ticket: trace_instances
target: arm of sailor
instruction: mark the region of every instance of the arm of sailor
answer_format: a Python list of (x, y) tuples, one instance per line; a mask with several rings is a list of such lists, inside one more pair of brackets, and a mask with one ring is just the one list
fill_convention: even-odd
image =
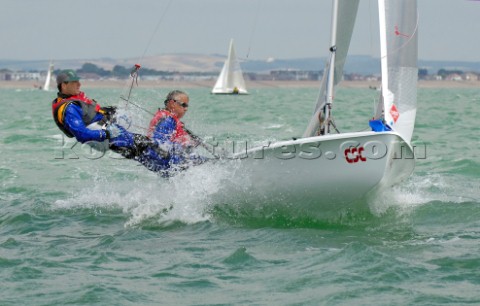
[(153, 136), (152, 138), (157, 142), (162, 144), (167, 143), (171, 143), (171, 139), (173, 134), (174, 134), (176, 127), (176, 123), (174, 119), (170, 117), (166, 117), (159, 121), (155, 128), (153, 132)]
[(105, 130), (94, 130), (87, 128), (85, 124), (82, 119), (82, 111), (80, 107), (76, 105), (72, 104), (67, 107), (65, 111), (64, 121), (64, 125), (75, 137), (79, 142), (84, 143), (88, 141), (96, 141), (101, 142), (105, 140), (107, 136)]
[(161, 148), (167, 151), (172, 156), (179, 155), (183, 154), (183, 150), (184, 150), (183, 146), (179, 143), (172, 141), (172, 137), (176, 130), (176, 121), (170, 117), (166, 117), (157, 124), (153, 133), (153, 139), (157, 144)]

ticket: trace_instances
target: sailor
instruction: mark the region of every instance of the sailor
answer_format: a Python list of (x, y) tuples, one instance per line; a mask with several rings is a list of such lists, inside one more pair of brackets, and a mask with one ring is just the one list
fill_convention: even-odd
[(149, 146), (157, 146), (148, 137), (138, 134), (130, 133), (123, 127), (114, 123), (115, 107), (102, 107), (94, 100), (87, 97), (84, 92), (80, 91), (81, 84), (79, 76), (72, 70), (63, 70), (56, 77), (58, 91), (57, 98), (52, 101), (52, 112), (55, 122), (60, 129), (67, 137), (74, 138), (80, 142), (90, 144), (95, 148), (99, 148), (98, 143), (106, 143), (106, 147), (130, 159), (137, 159), (145, 150)]
[(182, 170), (192, 165), (197, 165), (206, 161), (206, 158), (192, 152), (193, 148), (197, 147), (199, 144), (198, 140), (191, 135), (184, 127), (184, 123), (179, 120), (186, 114), (190, 103), (188, 94), (179, 90), (173, 90), (167, 94), (164, 104), (164, 108), (158, 110), (155, 114), (150, 123), (147, 135), (153, 139), (161, 148), (169, 153), (167, 157), (158, 156), (158, 152), (149, 148), (145, 151), (144, 156), (149, 160), (146, 162), (141, 162), (153, 171), (162, 171), (168, 175), (178, 170)]

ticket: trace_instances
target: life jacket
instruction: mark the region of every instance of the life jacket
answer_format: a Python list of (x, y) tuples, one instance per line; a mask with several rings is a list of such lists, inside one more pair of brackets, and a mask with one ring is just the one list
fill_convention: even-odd
[[(71, 132), (66, 129), (64, 125), (64, 120), (65, 112), (68, 106), (72, 103), (81, 107), (82, 111), (82, 121), (86, 124), (84, 125), (89, 125), (98, 113), (104, 114), (102, 111), (101, 107), (95, 100), (89, 99), (82, 91), (78, 95), (66, 96), (58, 93), (58, 97), (52, 101), (52, 111), (53, 117), (57, 126), (63, 131), (67, 137), (73, 138), (74, 136)], [(106, 124), (106, 118), (105, 121)]]
[(169, 117), (173, 118), (176, 122), (176, 126), (175, 130), (170, 139), (170, 141), (175, 142), (182, 144), (187, 144), (192, 141), (189, 135), (185, 130), (183, 123), (179, 120), (177, 116), (165, 109), (159, 109), (154, 116), (150, 123), (149, 128), (147, 134), (148, 137), (152, 137), (155, 129), (158, 124), (165, 119)]

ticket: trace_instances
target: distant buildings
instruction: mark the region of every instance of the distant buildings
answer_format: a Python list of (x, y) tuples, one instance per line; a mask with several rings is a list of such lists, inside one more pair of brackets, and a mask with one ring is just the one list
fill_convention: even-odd
[[(323, 75), (323, 71), (307, 71), (295, 69), (278, 69), (261, 73), (255, 72), (247, 72), (243, 74), (247, 80), (258, 81), (316, 81), (321, 79)], [(218, 76), (218, 72), (165, 72), (150, 70), (152, 74), (144, 73), (140, 78), (151, 80), (186, 80), (190, 81), (213, 80)], [(471, 82), (480, 81), (480, 74), (475, 72), (451, 71), (440, 69), (437, 74), (428, 74), (425, 69), (419, 69), (419, 80), (433, 80), (440, 81), (442, 80), (464, 82)], [(44, 80), (47, 74), (46, 71), (35, 72), (25, 71), (12, 71), (8, 69), (0, 69), (0, 81), (23, 81), (27, 80), (36, 81)], [(381, 81), (380, 75), (364, 75), (356, 73), (344, 74), (344, 80), (351, 81), (365, 81), (376, 82)], [(83, 78), (93, 80), (110, 79), (120, 79), (112, 75), (108, 76), (100, 75), (95, 73), (78, 71), (79, 75)], [(125, 77), (127, 79), (128, 73)]]
[(7, 81), (15, 81), (30, 80), (34, 80), (39, 81), (37, 80), (45, 79), (47, 72), (35, 72), (15, 71), (11, 71), (7, 69), (0, 69), (0, 80)]

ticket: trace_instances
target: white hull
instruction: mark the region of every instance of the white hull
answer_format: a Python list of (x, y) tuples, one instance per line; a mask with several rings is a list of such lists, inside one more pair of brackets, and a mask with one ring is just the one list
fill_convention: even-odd
[(234, 155), (241, 160), (235, 175), (236, 179), (225, 194), (235, 198), (235, 202), (242, 201), (254, 204), (268, 202), (274, 204), (295, 205), (298, 210), (322, 215), (328, 211), (349, 208), (353, 201), (360, 199), (375, 189), (393, 185), (409, 176), (415, 167), (412, 148), (395, 132), (359, 132), (311, 137), (276, 143), (264, 148), (256, 148)]
[(217, 94), (234, 95), (248, 95), (248, 92), (245, 90), (239, 90), (239, 91), (235, 93), (233, 91), (235, 90), (232, 88), (228, 88), (226, 89), (216, 90), (212, 90), (211, 94)]

